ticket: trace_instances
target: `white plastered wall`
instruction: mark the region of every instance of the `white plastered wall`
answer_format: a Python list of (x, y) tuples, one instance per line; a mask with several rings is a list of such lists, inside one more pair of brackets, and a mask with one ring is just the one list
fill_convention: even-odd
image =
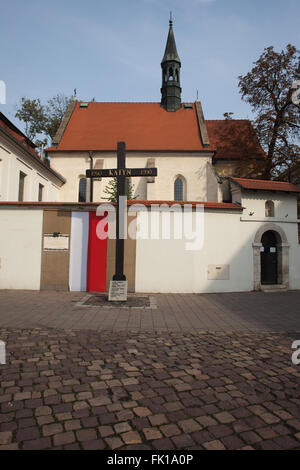
[[(207, 163), (211, 163), (211, 157), (210, 153), (186, 153), (176, 152), (172, 153), (146, 152), (127, 152), (126, 165), (129, 168), (145, 168), (149, 159), (155, 158), (155, 165), (158, 169), (158, 175), (155, 179), (155, 183), (147, 183), (147, 178), (132, 177), (136, 198), (140, 200), (174, 200), (174, 183), (176, 176), (182, 176), (186, 181), (186, 189), (187, 187), (186, 199), (196, 201), (208, 201), (207, 170)], [(67, 180), (66, 184), (61, 188), (59, 196), (61, 202), (78, 202), (78, 196), (79, 178), (85, 176), (86, 170), (90, 168), (90, 161), (88, 152), (63, 152), (51, 153), (50, 151), (51, 167), (64, 176)], [(104, 160), (103, 168), (115, 168), (117, 164), (116, 155), (111, 152), (95, 152), (93, 156), (94, 166), (98, 158)], [(94, 184), (94, 201), (103, 201), (104, 194), (103, 191), (109, 180), (108, 178), (103, 178), (101, 182), (97, 181)], [(210, 190), (213, 183), (214, 182), (210, 181)]]
[(41, 263), (42, 232), (43, 218), (43, 210), (15, 209), (8, 209), (2, 208), (0, 211), (0, 289), (25, 289), (36, 290), (40, 289)]
[[(186, 251), (186, 239), (178, 240), (164, 240), (138, 239), (136, 246), (136, 292), (170, 292), (189, 293), (251, 291), (254, 287), (253, 258), (253, 242), (257, 230), (270, 221), (242, 221), (242, 212), (209, 211), (204, 212), (204, 243), (202, 249), (191, 251)], [(300, 245), (298, 241), (297, 223), (278, 222), (278, 224), (286, 234), (290, 246), (289, 253), (289, 283), (290, 289), (300, 289)], [(208, 274), (209, 266), (229, 268), (229, 279), (221, 280), (208, 280)], [(160, 224), (162, 215), (160, 212)], [(139, 220), (142, 214), (138, 214)]]
[[(242, 218), (243, 224), (254, 226), (256, 231), (265, 224), (274, 224), (279, 227), (285, 232), (289, 245), (289, 289), (300, 289), (300, 246), (298, 238), (297, 203), (297, 193), (288, 193), (276, 191), (261, 191), (241, 190), (241, 202), (244, 209)], [(265, 217), (265, 207), (266, 201), (274, 201), (274, 217)]]
[[(274, 202), (274, 217), (268, 217), (268, 222), (274, 222), (279, 221), (284, 222), (295, 221), (297, 218), (297, 193), (290, 193), (270, 191), (253, 191), (242, 190), (242, 205), (245, 209), (243, 216), (245, 218), (253, 218), (255, 219), (260, 218), (265, 218), (265, 203), (270, 200)], [(250, 212), (254, 215), (249, 216)]]
[(54, 202), (58, 201), (59, 186), (61, 185), (55, 176), (50, 175), (47, 169), (43, 168), (26, 154), (16, 145), (6, 137), (0, 135), (0, 201), (18, 201), (19, 185), (19, 175), (21, 170), (26, 175), (24, 187), (24, 201), (38, 201), (39, 184), (44, 185), (43, 194), (43, 201)]

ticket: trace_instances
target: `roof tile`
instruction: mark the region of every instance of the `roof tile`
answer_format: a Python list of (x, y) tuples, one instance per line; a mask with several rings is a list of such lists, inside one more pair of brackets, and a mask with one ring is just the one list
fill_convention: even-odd
[[(177, 204), (181, 206), (188, 205), (192, 205), (192, 207), (197, 207), (195, 206), (200, 205), (207, 209), (236, 210), (240, 211), (243, 209), (240, 205), (233, 203), (212, 202), (192, 201), (183, 201), (144, 200), (128, 200), (127, 203), (128, 206), (139, 204), (149, 207), (153, 205), (160, 205), (164, 204), (170, 206)], [(80, 202), (73, 203), (75, 202), (14, 202), (0, 201), (0, 207), (5, 206), (37, 206), (41, 207), (45, 206), (47, 207), (51, 206), (56, 207), (76, 207), (85, 208), (94, 207), (95, 211), (98, 206), (104, 205), (107, 206), (108, 202), (78, 203)], [(108, 203), (114, 205), (116, 203)]]
[(90, 102), (87, 108), (81, 108), (78, 101), (60, 142), (57, 147), (49, 147), (47, 151), (116, 151), (117, 141), (125, 141), (127, 151), (217, 151), (216, 158), (240, 158), (252, 156), (264, 157), (263, 153), (250, 122), (246, 120), (222, 120), (216, 121), (210, 120), (206, 121), (210, 142), (210, 146), (204, 148), (201, 141), (195, 106), (194, 103), (191, 108), (181, 107), (177, 112), (168, 112), (157, 103), (120, 103)]
[(261, 190), (273, 191), (296, 192), (300, 192), (300, 187), (297, 186), (291, 183), (285, 182), (266, 180), (251, 179), (243, 178), (236, 178), (232, 177), (231, 180), (239, 185), (244, 189)]
[(264, 158), (265, 154), (259, 143), (258, 139), (251, 123), (249, 120), (229, 120), (206, 120), (207, 129), (211, 145), (217, 149), (216, 158), (229, 160), (253, 158)]

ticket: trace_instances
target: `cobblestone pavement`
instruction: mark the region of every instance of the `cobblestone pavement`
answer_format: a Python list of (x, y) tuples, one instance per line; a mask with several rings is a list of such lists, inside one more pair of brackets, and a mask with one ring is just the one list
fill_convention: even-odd
[(44, 327), (70, 329), (84, 329), (120, 331), (172, 331), (176, 332), (199, 331), (242, 331), (246, 332), (265, 331), (291, 331), (300, 330), (300, 291), (271, 293), (255, 292), (193, 295), (183, 294), (157, 294), (153, 296), (157, 305), (157, 309), (127, 309), (92, 307), (85, 307), (78, 305), (87, 294), (83, 293), (32, 291), (18, 291), (0, 291), (0, 327), (27, 328)]
[[(22, 329), (1, 327), (0, 338), (7, 343), (7, 364), (0, 366), (0, 449), (152, 449), (156, 450), (185, 449), (300, 449), (300, 393), (299, 389), (300, 367), (291, 364), (291, 343), (300, 337), (300, 333), (277, 332), (169, 331), (102, 331), (41, 328)], [(24, 322), (31, 319), (27, 312)]]

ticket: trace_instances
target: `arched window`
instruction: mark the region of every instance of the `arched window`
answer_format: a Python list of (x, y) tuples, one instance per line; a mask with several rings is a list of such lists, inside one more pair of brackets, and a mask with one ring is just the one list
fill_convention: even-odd
[(80, 178), (79, 183), (78, 201), (79, 202), (86, 202), (87, 182), (86, 178)]
[(174, 80), (173, 71), (173, 70), (171, 67), (169, 70), (169, 80), (172, 80), (170, 81)]
[(183, 180), (181, 177), (177, 177), (175, 180), (174, 185), (174, 200), (177, 201), (183, 201), (184, 199), (184, 185)]
[(274, 206), (274, 202), (270, 200), (267, 200), (265, 204), (265, 217), (274, 217), (274, 211), (275, 213)]

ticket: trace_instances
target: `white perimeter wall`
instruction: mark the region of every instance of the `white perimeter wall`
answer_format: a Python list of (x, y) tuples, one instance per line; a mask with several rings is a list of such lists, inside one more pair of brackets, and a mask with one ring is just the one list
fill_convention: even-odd
[[(262, 222), (241, 221), (242, 212), (226, 212), (209, 210), (204, 213), (204, 243), (202, 248), (195, 251), (186, 251), (186, 244), (189, 240), (176, 240), (172, 239), (166, 240), (137, 239), (136, 246), (136, 292), (173, 292), (186, 293), (249, 291), (253, 290), (253, 251), (252, 244), (257, 230), (270, 220)], [(40, 289), (43, 210), (19, 209), (8, 209), (2, 208), (0, 212), (0, 289)], [(298, 229), (296, 223), (280, 222), (274, 221), (285, 233), (290, 244), (289, 253), (289, 277), (290, 289), (300, 289), (300, 245), (298, 241)], [(208, 265), (229, 265), (229, 279), (223, 280), (208, 280)], [(141, 213), (138, 213), (138, 224), (141, 220)], [(158, 213), (160, 224), (162, 213)]]
[[(297, 220), (297, 193), (288, 193), (272, 191), (273, 192), (265, 191), (257, 191), (259, 192), (243, 190), (242, 195), (242, 199), (241, 203), (245, 210), (243, 212), (243, 217), (248, 219), (265, 218), (265, 205), (266, 201), (273, 201), (274, 205), (274, 217), (269, 217), (267, 221), (276, 223), (278, 221), (282, 222), (294, 220)], [(253, 212), (252, 216), (248, 215)]]
[[(202, 249), (195, 251), (186, 251), (185, 246), (186, 240), (137, 240), (136, 265), (136, 292), (172, 292), (185, 293), (218, 292), (249, 291), (253, 290), (253, 251), (252, 244), (257, 230), (269, 220), (262, 222), (241, 222), (241, 212), (233, 213), (217, 211), (205, 212), (204, 225), (204, 244)], [(289, 255), (290, 259), (290, 289), (300, 289), (300, 247), (298, 240), (297, 224), (277, 223), (285, 232), (291, 246)], [(229, 280), (208, 280), (208, 265), (229, 265)], [(141, 213), (137, 216), (140, 220)]]
[(16, 210), (0, 209), (0, 289), (29, 289), (36, 290), (40, 289), (41, 263), (42, 232), (43, 218), (43, 210)]

